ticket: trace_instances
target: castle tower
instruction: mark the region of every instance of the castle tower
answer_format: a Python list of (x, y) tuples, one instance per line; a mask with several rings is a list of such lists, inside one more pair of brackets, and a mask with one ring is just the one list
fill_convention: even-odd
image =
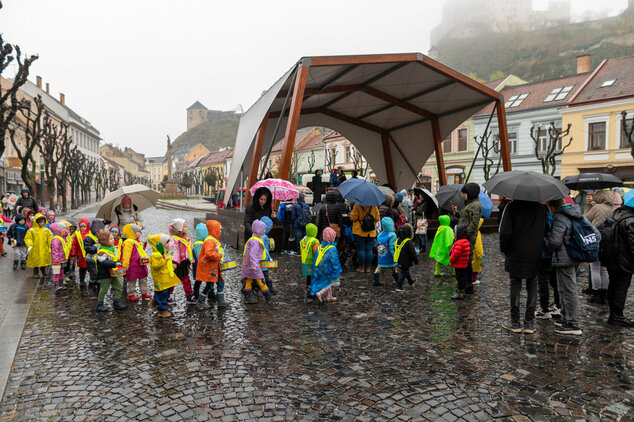
[(208, 111), (206, 107), (198, 101), (197, 101), (187, 109), (187, 130), (196, 126), (208, 120)]

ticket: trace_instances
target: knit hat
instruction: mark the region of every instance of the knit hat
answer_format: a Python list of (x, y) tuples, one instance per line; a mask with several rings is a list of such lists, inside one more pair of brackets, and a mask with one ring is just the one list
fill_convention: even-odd
[(184, 219), (180, 218), (176, 218), (170, 223), (169, 227), (174, 230), (178, 232), (181, 232), (186, 221)]
[(122, 199), (121, 203), (123, 204), (124, 203), (129, 203), (131, 204), (132, 202), (130, 197), (126, 196)]
[(112, 225), (109, 230), (110, 231), (117, 231), (115, 232), (120, 233), (121, 231), (119, 227), (120, 226), (114, 225)]
[(111, 234), (110, 232), (103, 232), (98, 235), (97, 236), (98, 239), (100, 244), (106, 246), (109, 241)]
[(100, 230), (104, 230), (105, 228), (105, 226), (102, 220), (93, 220), (93, 221), (90, 225), (90, 230), (93, 235), (97, 235), (95, 234)]
[(167, 245), (171, 238), (169, 235), (162, 233), (160, 235), (160, 241), (163, 245)]
[(467, 200), (472, 200), (478, 198), (480, 191), (480, 186), (476, 183), (471, 182), (464, 185), (461, 191), (462, 192), (467, 194)]
[(134, 233), (138, 233), (142, 231), (142, 227), (136, 224), (132, 224), (131, 227)]
[(336, 237), (336, 232), (332, 228), (328, 227), (323, 230), (323, 231), (322, 237), (325, 242), (332, 243), (335, 241)]

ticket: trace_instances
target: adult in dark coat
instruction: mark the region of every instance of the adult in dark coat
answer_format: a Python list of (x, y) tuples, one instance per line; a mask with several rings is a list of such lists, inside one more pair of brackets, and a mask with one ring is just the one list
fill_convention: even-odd
[(607, 296), (610, 312), (608, 323), (615, 326), (634, 327), (634, 320), (624, 316), (624, 310), (628, 291), (634, 271), (634, 208), (623, 205), (613, 213), (613, 217), (617, 222), (617, 231), (619, 249), (619, 253), (612, 258), (611, 262), (606, 263), (609, 275), (609, 284)]
[(313, 204), (320, 203), (325, 190), (324, 183), (322, 180), (322, 171), (317, 169), (313, 178), (311, 190), (313, 191)]
[[(510, 274), (510, 295), (511, 321), (503, 323), (503, 328), (516, 333), (523, 332), (530, 334), (535, 333), (534, 319), (537, 297), (537, 278), (544, 239), (548, 230), (548, 219), (546, 207), (540, 203), (525, 201), (512, 201), (505, 207), (499, 230), (499, 242), (501, 252), (505, 254), (505, 270)], [(523, 329), (520, 323), (520, 298), (522, 283), (522, 279), (526, 280), (527, 300)]]
[(265, 216), (271, 218), (273, 213), (271, 205), (272, 201), (272, 194), (267, 188), (261, 187), (255, 191), (252, 200), (245, 210), (244, 225), (245, 230), (244, 231), (245, 241), (247, 241), (252, 235), (251, 225), (254, 220), (258, 220)]
[[(331, 190), (326, 193), (325, 198), (325, 206), (320, 209), (318, 217), (318, 228), (320, 236), (326, 227), (329, 227), (329, 224), (337, 224), (342, 231), (344, 229), (343, 212), (344, 204), (342, 200), (341, 195), (337, 190)], [(338, 236), (341, 236), (341, 231)]]
[(31, 197), (28, 189), (21, 189), (21, 197), (16, 201), (15, 208), (17, 210), (21, 208), (22, 210), (26, 208), (34, 210), (36, 213), (39, 209), (39, 206), (35, 198)]

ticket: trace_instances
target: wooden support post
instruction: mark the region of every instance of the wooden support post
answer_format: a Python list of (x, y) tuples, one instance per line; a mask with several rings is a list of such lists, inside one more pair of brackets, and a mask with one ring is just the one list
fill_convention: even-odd
[(256, 141), (254, 146), (248, 178), (247, 187), (248, 187), (245, 198), (245, 206), (249, 204), (251, 199), (251, 194), (249, 190), (257, 181), (260, 161), (262, 155), (263, 147), (266, 135), (266, 131), (269, 115), (267, 112), (256, 134)]
[(383, 131), (381, 134), (382, 143), (382, 147), (384, 155), (384, 160), (388, 184), (390, 184), (394, 190), (396, 190), (394, 173), (391, 153), (389, 136), (387, 132)]
[(438, 175), (439, 182), (441, 186), (448, 184), (447, 183), (447, 179), (444, 161), (444, 157), (442, 145), (442, 141), (440, 131), (438, 119), (431, 119), (432, 127), (432, 132), (433, 136), (436, 159)]
[(505, 109), (505, 104), (503, 100), (496, 102), (496, 110), (498, 121), (498, 127), (500, 143), (500, 148), (502, 156), (503, 168), (504, 171), (510, 171), (512, 170), (510, 154), (510, 148), (508, 136), (508, 132)]
[(295, 83), (285, 134), (285, 142), (282, 151), (282, 155), (278, 173), (278, 179), (288, 180), (291, 162), (299, 119), (301, 112), (304, 94), (309, 68), (302, 65), (300, 65)]

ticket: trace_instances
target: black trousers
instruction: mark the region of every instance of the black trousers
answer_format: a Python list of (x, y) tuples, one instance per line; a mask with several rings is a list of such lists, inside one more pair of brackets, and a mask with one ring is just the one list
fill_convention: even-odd
[[(510, 282), (510, 294), (511, 320), (514, 322), (520, 322), (520, 303), (522, 283), (522, 279), (520, 278), (511, 277)], [(537, 298), (537, 281), (536, 277), (531, 279), (526, 279), (527, 300), (526, 305), (525, 316), (524, 318), (527, 323), (534, 320)]]
[(632, 274), (614, 270), (608, 267), (609, 283), (607, 297), (611, 315), (618, 317), (624, 317), (624, 311), (628, 290), (631, 284)]
[(467, 281), (469, 281), (469, 285), (471, 286), (471, 291), (473, 291), (473, 287), (471, 285), (471, 280), (468, 275), (468, 269), (466, 268), (455, 268), (455, 275), (457, 282), (457, 290), (459, 291), (466, 292), (467, 285)]

